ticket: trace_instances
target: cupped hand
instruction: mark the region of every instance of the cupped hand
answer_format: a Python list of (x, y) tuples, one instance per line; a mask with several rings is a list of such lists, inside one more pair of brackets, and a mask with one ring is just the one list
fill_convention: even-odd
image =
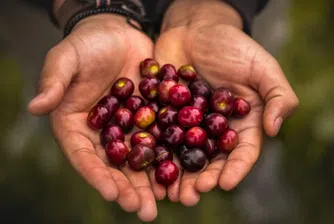
[[(275, 136), (278, 132), (283, 121), (292, 114), (298, 104), (298, 100), (277, 61), (267, 51), (241, 30), (241, 19), (233, 9), (224, 3), (212, 0), (208, 1), (210, 13), (205, 13), (205, 3), (201, 4), (203, 10), (191, 11), (191, 6), (187, 9), (189, 13), (178, 19), (176, 17), (184, 5), (176, 3), (175, 7), (171, 7), (170, 11), (166, 14), (165, 21), (162, 34), (156, 43), (155, 52), (155, 57), (161, 64), (171, 63), (178, 67), (184, 64), (192, 64), (199, 74), (215, 89), (222, 87), (227, 88), (237, 96), (245, 98), (251, 105), (251, 113), (241, 119), (230, 119), (229, 126), (237, 131), (239, 138), (239, 144), (229, 156), (221, 154), (214, 158), (207, 167), (200, 172), (195, 173), (183, 172), (179, 180), (168, 188), (168, 196), (173, 201), (181, 201), (184, 205), (191, 206), (197, 204), (200, 198), (200, 192), (208, 192), (218, 185), (225, 190), (230, 190), (237, 186), (249, 172), (259, 157), (262, 144), (263, 128), (268, 136)], [(213, 7), (222, 7), (218, 14)], [(225, 10), (226, 14), (221, 18), (220, 14)], [(211, 5), (214, 1), (217, 5)], [(190, 1), (184, 0), (185, 4)], [(232, 20), (234, 15), (236, 19)]]
[[(59, 145), (70, 162), (79, 174), (91, 185), (98, 190), (105, 199), (111, 201), (116, 200), (125, 211), (138, 213), (139, 218), (144, 221), (151, 221), (156, 217), (157, 213), (156, 203), (148, 175), (145, 171), (139, 172), (131, 171), (128, 166), (117, 168), (108, 163), (104, 150), (100, 143), (99, 133), (90, 129), (86, 124), (87, 115), (90, 110), (101, 98), (109, 93), (111, 85), (118, 77), (129, 77), (137, 87), (140, 79), (138, 65), (145, 58), (152, 57), (153, 51), (153, 44), (150, 39), (143, 34), (127, 24), (125, 18), (116, 15), (102, 14), (82, 20), (74, 29), (70, 35), (49, 51), (46, 57), (38, 87), (38, 94), (30, 103), (28, 107), (30, 112), (35, 115), (41, 115), (50, 114), (51, 125), (55, 137)], [(134, 94), (138, 94), (137, 88)], [(128, 141), (129, 136), (125, 136)]]

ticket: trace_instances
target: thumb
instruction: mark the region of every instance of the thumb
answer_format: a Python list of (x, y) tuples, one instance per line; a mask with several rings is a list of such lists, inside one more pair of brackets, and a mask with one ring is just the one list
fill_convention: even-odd
[(37, 96), (29, 102), (28, 108), (29, 112), (35, 115), (44, 115), (49, 113), (58, 107), (74, 75), (78, 72), (79, 60), (75, 48), (68, 40), (64, 40), (49, 51), (45, 59), (39, 82), (37, 88)]
[(253, 88), (257, 89), (261, 97), (265, 103), (265, 110), (263, 116), (263, 122), (264, 128), (268, 136), (275, 136), (277, 135), (284, 120), (290, 116), (296, 109), (298, 107), (299, 101), (296, 95), (291, 87), (282, 70), (278, 62), (268, 53), (262, 49), (257, 52), (255, 59), (254, 57), (251, 77), (252, 77), (250, 81)]

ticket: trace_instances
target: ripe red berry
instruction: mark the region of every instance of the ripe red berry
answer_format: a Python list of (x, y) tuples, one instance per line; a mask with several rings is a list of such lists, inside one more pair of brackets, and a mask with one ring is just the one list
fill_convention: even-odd
[(155, 174), (155, 178), (157, 182), (158, 183), (162, 185), (167, 186), (173, 184), (177, 179), (179, 175), (179, 171), (178, 167), (172, 162), (167, 160), (162, 162), (161, 162), (156, 169)]
[(109, 95), (105, 96), (96, 104), (99, 105), (100, 105), (104, 107), (108, 110), (110, 118), (111, 117), (112, 117), (117, 110), (118, 110), (120, 106), (120, 102), (119, 101), (116, 97)]
[(188, 86), (191, 92), (191, 94), (195, 96), (196, 95), (203, 96), (207, 98), (209, 98), (211, 95), (212, 91), (208, 83), (202, 79), (198, 79), (200, 78), (196, 79), (189, 84), (189, 86)]
[(204, 96), (196, 95), (197, 96), (193, 96), (189, 104), (187, 105), (192, 106), (193, 106), (201, 110), (203, 114), (206, 114), (208, 110), (208, 102), (206, 98)]
[(172, 106), (166, 106), (159, 111), (158, 115), (158, 119), (157, 119), (159, 124), (162, 129), (165, 129), (173, 124), (176, 124), (177, 122), (177, 116), (178, 112), (176, 108)]
[(204, 145), (203, 149), (207, 157), (210, 159), (214, 158), (219, 152), (217, 145), (215, 140), (211, 139), (207, 139)]
[(140, 73), (142, 77), (153, 76), (157, 77), (159, 73), (160, 66), (159, 63), (154, 60), (154, 59), (149, 58), (147, 59), (146, 59), (140, 63)]
[(190, 127), (199, 126), (203, 119), (203, 113), (198, 108), (191, 106), (186, 106), (181, 109), (178, 114), (178, 123), (184, 127)]
[(159, 104), (155, 101), (150, 101), (152, 102), (148, 102), (146, 106), (150, 107), (155, 113), (158, 113), (159, 109)]
[(120, 78), (112, 85), (111, 90), (111, 95), (115, 96), (116, 98), (120, 100), (124, 100), (130, 96), (131, 96), (134, 91), (134, 85), (132, 81), (130, 79), (123, 77), (124, 78)]
[(115, 124), (122, 128), (122, 130), (126, 133), (130, 132), (132, 130), (134, 123), (133, 119), (133, 115), (131, 111), (125, 108), (120, 108), (116, 111), (114, 119), (115, 120)]
[(154, 100), (158, 99), (158, 93), (159, 81), (156, 77), (150, 76), (141, 80), (140, 84), (139, 85), (139, 90), (142, 96), (147, 100)]
[(97, 106), (94, 106), (88, 115), (87, 120), (87, 125), (91, 128), (95, 130), (98, 130), (103, 128), (109, 121), (111, 117), (109, 111), (104, 107), (100, 105), (95, 105)]
[(186, 105), (190, 102), (191, 98), (191, 94), (189, 89), (185, 86), (180, 84), (176, 84), (178, 85), (175, 85), (170, 89), (169, 94), (171, 104), (177, 107), (181, 107)]
[(235, 98), (234, 103), (235, 109), (234, 107), (233, 115), (237, 117), (243, 117), (250, 113), (251, 108), (250, 104), (244, 99), (242, 98)]
[(195, 148), (182, 153), (182, 154), (180, 157), (180, 162), (182, 166), (186, 171), (191, 172), (195, 172), (199, 171), (203, 169), (206, 163), (206, 157), (204, 153), (201, 149), (197, 148)]
[(145, 129), (151, 125), (155, 120), (156, 119), (156, 115), (155, 112), (149, 107), (146, 106), (142, 107), (135, 113), (134, 118), (134, 122), (137, 127), (141, 129)]
[(193, 66), (189, 65), (184, 65), (180, 67), (178, 71), (178, 75), (184, 80), (186, 81), (190, 81), (194, 80), (197, 76), (196, 70), (195, 70)]
[(156, 157), (155, 162), (155, 164), (158, 164), (163, 161), (167, 160), (172, 161), (173, 159), (173, 155), (171, 151), (170, 150), (169, 151), (167, 147), (160, 145), (161, 146), (156, 146), (154, 149)]
[(158, 122), (156, 122), (152, 124), (147, 128), (147, 132), (151, 134), (156, 140), (158, 142), (160, 142), (162, 139), (162, 130), (158, 124), (156, 123)]
[(228, 116), (231, 114), (234, 108), (234, 98), (233, 94), (229, 91), (223, 88), (221, 88), (216, 90), (215, 90), (211, 97), (210, 104), (211, 104), (211, 108), (213, 112), (221, 113), (223, 115), (227, 117)]
[(139, 144), (148, 146), (150, 148), (154, 148), (156, 144), (156, 140), (155, 139), (152, 135), (147, 132), (143, 131), (139, 131), (135, 133), (131, 136), (130, 142), (132, 147), (133, 147)]
[(186, 132), (185, 140), (187, 147), (192, 148), (196, 148), (196, 147), (200, 148), (204, 145), (207, 138), (207, 134), (205, 130), (199, 127), (194, 127), (190, 129)]
[(154, 150), (144, 145), (138, 144), (128, 153), (127, 157), (128, 163), (131, 169), (135, 171), (139, 171), (144, 169), (149, 166), (153, 163), (155, 159), (155, 155)]
[(128, 109), (132, 112), (135, 113), (137, 110), (145, 105), (145, 103), (144, 99), (139, 96), (133, 95), (134, 96), (130, 96), (126, 101), (125, 100), (124, 107)]
[(110, 124), (103, 128), (100, 134), (101, 143), (104, 147), (109, 141), (116, 139), (123, 141), (125, 140), (124, 134), (121, 128), (118, 126), (114, 124)]
[(171, 79), (177, 82), (179, 81), (179, 77), (176, 70), (174, 66), (170, 64), (166, 64), (161, 67), (159, 75), (161, 80), (167, 80)]
[(225, 153), (229, 153), (231, 152), (237, 147), (238, 143), (238, 136), (235, 130), (231, 129), (228, 129), (220, 136), (217, 142), (218, 147), (221, 152)]
[(171, 88), (177, 84), (177, 82), (173, 80), (163, 80), (159, 85), (159, 99), (161, 104), (168, 104), (170, 101), (169, 93)]
[(222, 115), (217, 113), (213, 113), (206, 116), (205, 121), (205, 128), (210, 136), (214, 137), (219, 136), (228, 128), (228, 122), (226, 118)]
[(185, 132), (183, 128), (178, 125), (172, 125), (168, 127), (163, 134), (163, 140), (164, 140), (166, 144), (173, 146), (177, 146), (182, 144), (184, 141), (185, 136)]
[(107, 145), (106, 146), (106, 154), (109, 161), (115, 165), (124, 165), (126, 161), (129, 150), (127, 146), (125, 145), (123, 141), (116, 139), (112, 139), (114, 140), (109, 141)]

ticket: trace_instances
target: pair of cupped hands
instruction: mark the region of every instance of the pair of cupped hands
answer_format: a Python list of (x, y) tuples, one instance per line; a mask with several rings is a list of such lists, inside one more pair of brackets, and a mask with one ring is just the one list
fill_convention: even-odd
[[(144, 221), (153, 221), (157, 215), (156, 200), (161, 200), (167, 197), (173, 202), (180, 202), (186, 206), (193, 206), (199, 202), (201, 192), (208, 192), (218, 186), (225, 190), (231, 190), (244, 178), (258, 159), (262, 145), (263, 129), (269, 137), (277, 135), (283, 120), (292, 114), (298, 104), (298, 100), (276, 60), (268, 52), (242, 31), (242, 20), (236, 11), (221, 1), (211, 0), (200, 1), (178, 0), (171, 5), (165, 15), (160, 36), (155, 44), (143, 33), (128, 25), (124, 17), (112, 14), (102, 14), (86, 18), (76, 25), (72, 33), (49, 51), (46, 57), (36, 96), (29, 104), (28, 109), (34, 115), (50, 115), (50, 121), (53, 133), (60, 147), (76, 171), (108, 201), (117, 201), (126, 212), (137, 212), (139, 218)], [(174, 184), (166, 188), (155, 181), (153, 167), (137, 173), (126, 166), (119, 168), (111, 165), (107, 160), (104, 149), (100, 143), (99, 133), (90, 129), (86, 123), (88, 112), (101, 98), (109, 93), (111, 85), (118, 77), (128, 77), (138, 86), (140, 80), (139, 63), (146, 58), (155, 58), (161, 65), (170, 63), (178, 67), (185, 64), (192, 64), (197, 71), (214, 89), (224, 87), (251, 103), (251, 112), (242, 120), (230, 120), (229, 126), (237, 131), (239, 138), (239, 145), (229, 156), (219, 155), (211, 161), (201, 172), (190, 173), (183, 170), (175, 157), (175, 162), (180, 168), (180, 175)], [(134, 94), (139, 95), (138, 87)], [(125, 138), (129, 140), (130, 134)]]

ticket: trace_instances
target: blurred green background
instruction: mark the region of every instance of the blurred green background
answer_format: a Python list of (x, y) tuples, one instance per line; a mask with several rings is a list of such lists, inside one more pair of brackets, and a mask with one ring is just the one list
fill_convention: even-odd
[[(273, 0), (266, 10), (258, 17), (254, 26), (254, 37), (277, 57), (300, 100), (300, 106), (295, 115), (286, 121), (278, 138), (266, 139), (261, 157), (251, 174), (232, 192), (215, 191), (202, 195), (200, 203), (196, 207), (188, 208), (165, 201), (158, 203), (159, 215), (155, 223), (163, 224), (172, 223), (252, 223), (256, 224), (295, 223), (334, 223), (334, 87), (334, 28), (334, 0)], [(60, 33), (52, 27), (45, 15), (37, 9), (17, 4), (17, 1), (1, 1), (0, 6), (0, 103), (1, 107), (0, 128), (0, 223), (140, 223), (135, 214), (128, 214), (122, 211), (116, 203), (107, 203), (79, 177), (69, 165), (55, 143), (51, 134), (47, 117), (37, 118), (30, 116), (26, 111), (26, 104), (33, 95), (35, 86), (46, 51), (60, 39)]]

